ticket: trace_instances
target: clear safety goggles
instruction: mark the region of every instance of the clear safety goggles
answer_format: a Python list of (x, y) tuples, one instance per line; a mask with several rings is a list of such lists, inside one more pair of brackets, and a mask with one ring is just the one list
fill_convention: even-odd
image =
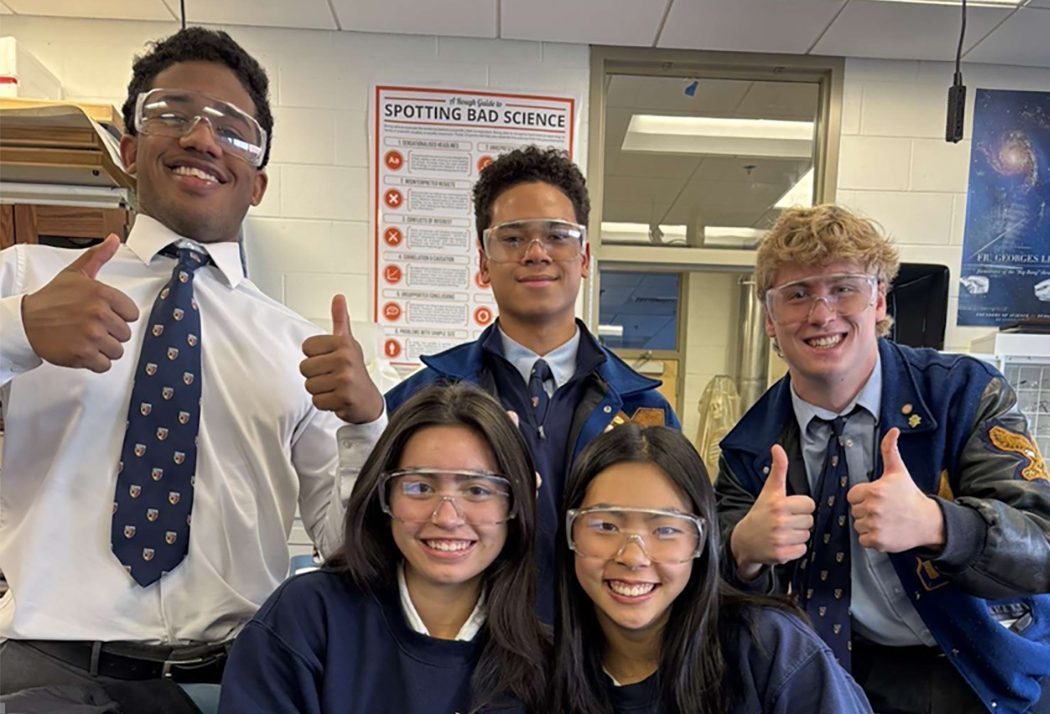
[(510, 482), (502, 476), (482, 471), (448, 471), (424, 469), (407, 469), (385, 473), (379, 486), (382, 510), (396, 519), (408, 523), (424, 523), (434, 519), (447, 501), (459, 518), (472, 525), (487, 525), (503, 523), (516, 516)]
[(486, 256), (491, 260), (497, 262), (516, 262), (521, 260), (531, 248), (537, 242), (550, 258), (555, 261), (570, 261), (581, 255), (586, 239), (586, 228), (579, 224), (567, 221), (547, 219), (525, 219), (498, 224), (483, 231), (482, 243)]
[(792, 324), (808, 320), (815, 305), (822, 300), (829, 310), (842, 317), (846, 317), (861, 312), (876, 303), (878, 280), (876, 276), (861, 274), (833, 274), (809, 277), (769, 289), (765, 294), (766, 307), (772, 319), (779, 324)]
[(134, 121), (136, 131), (143, 134), (181, 138), (193, 131), (199, 122), (207, 123), (224, 152), (241, 159), (257, 168), (263, 164), (267, 143), (267, 134), (255, 118), (233, 105), (201, 93), (192, 91), (157, 88), (141, 94), (137, 97)]
[(704, 537), (704, 520), (697, 516), (669, 510), (620, 507), (592, 507), (569, 510), (566, 517), (566, 527), (570, 549), (584, 557), (607, 560), (619, 557), (631, 542), (635, 543), (652, 563), (677, 564), (688, 562), (700, 556)]

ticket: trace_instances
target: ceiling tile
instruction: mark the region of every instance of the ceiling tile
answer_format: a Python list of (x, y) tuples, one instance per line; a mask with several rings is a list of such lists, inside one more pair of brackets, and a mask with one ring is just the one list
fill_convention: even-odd
[(500, 0), (500, 37), (515, 39), (629, 46), (652, 46), (666, 5), (655, 0), (575, 0), (568, 2), (561, 0)]
[(497, 36), (497, 0), (446, 0), (423, 2), (416, 0), (330, 0), (341, 30), (353, 31), (493, 38)]
[[(813, 54), (892, 59), (953, 60), (957, 49), (961, 15), (959, 5), (923, 4), (866, 0), (851, 0), (812, 50)], [(968, 8), (968, 14), (965, 50), (1009, 15), (1013, 11), (1009, 9), (977, 6)]]
[(24, 15), (89, 18), (96, 19), (115, 19), (167, 21), (174, 19), (173, 15), (161, 0), (93, 0), (89, 3), (79, 0), (4, 0), (4, 4), (15, 14)]
[[(248, 25), (254, 26), (305, 29), (338, 29), (326, 0), (298, 0), (294, 4), (280, 0), (186, 0), (187, 23), (194, 24)], [(179, 0), (164, 0), (176, 18), (180, 15)]]
[(966, 61), (987, 63), (1050, 67), (1050, 9), (1032, 8), (1022, 8), (969, 52), (965, 56)]
[(1050, 8), (1050, 0), (1029, 0), (1028, 7), (1046, 8)]
[(806, 53), (846, 0), (731, 0), (676, 0), (673, 4), (658, 43), (659, 47), (734, 51)]
[(4, 3), (0, 2), (0, 14), (12, 14), (12, 12)]

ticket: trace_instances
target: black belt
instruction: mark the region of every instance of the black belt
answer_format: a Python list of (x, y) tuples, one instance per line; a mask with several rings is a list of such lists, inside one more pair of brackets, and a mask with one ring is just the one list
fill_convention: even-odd
[(233, 642), (179, 646), (149, 645), (132, 642), (106, 642), (39, 640), (21, 640), (22, 643), (52, 657), (97, 676), (126, 680), (139, 680), (165, 678), (182, 683), (220, 683), (227, 656)]

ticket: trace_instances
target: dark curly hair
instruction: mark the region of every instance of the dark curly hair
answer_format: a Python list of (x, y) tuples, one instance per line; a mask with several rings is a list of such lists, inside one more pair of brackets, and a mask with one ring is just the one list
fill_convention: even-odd
[(576, 165), (570, 160), (565, 152), (557, 149), (541, 149), (535, 144), (501, 155), (481, 172), (473, 191), (477, 235), (480, 242), (483, 231), (491, 225), (491, 207), (501, 193), (521, 183), (542, 182), (552, 185), (563, 191), (573, 204), (576, 220), (580, 224), (587, 225), (589, 219), (590, 203), (584, 177)]
[(150, 43), (150, 51), (134, 59), (132, 78), (128, 86), (128, 95), (121, 111), (128, 135), (135, 135), (134, 114), (136, 101), (139, 94), (150, 90), (157, 75), (171, 66), (180, 62), (199, 61), (223, 64), (236, 75), (252, 100), (256, 111), (255, 117), (266, 132), (268, 139), (262, 167), (268, 163), (273, 136), (273, 121), (268, 94), (268, 78), (263, 67), (225, 32), (209, 30), (199, 27), (188, 27), (162, 40)]

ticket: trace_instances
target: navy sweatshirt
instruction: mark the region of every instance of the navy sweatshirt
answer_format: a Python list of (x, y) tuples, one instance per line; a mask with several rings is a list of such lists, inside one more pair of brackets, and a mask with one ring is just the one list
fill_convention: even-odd
[[(870, 714), (872, 710), (861, 688), (837, 663), (828, 647), (794, 615), (771, 608), (760, 607), (747, 610), (757, 632), (757, 641), (744, 621), (740, 620), (738, 632), (727, 644), (725, 655), (728, 674), (739, 677), (737, 701), (727, 714)], [(616, 714), (663, 714), (671, 710), (660, 705), (657, 678), (655, 674), (642, 682), (621, 687), (608, 683)]]
[[(484, 626), (472, 642), (440, 640), (414, 632), (405, 621), (396, 587), (378, 598), (359, 590), (339, 575), (324, 570), (293, 577), (276, 590), (236, 639), (222, 682), (220, 713), (384, 714), (467, 714), (471, 704), (470, 678), (487, 637)], [(503, 714), (521, 714), (524, 710), (517, 705), (483, 710)]]

